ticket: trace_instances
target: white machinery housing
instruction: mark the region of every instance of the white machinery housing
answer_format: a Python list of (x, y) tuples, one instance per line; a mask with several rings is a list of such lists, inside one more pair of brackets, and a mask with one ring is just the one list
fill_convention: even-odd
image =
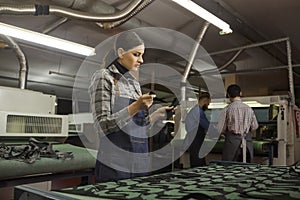
[(30, 113), (5, 112), (0, 112), (0, 124), (3, 124), (0, 127), (0, 137), (4, 136), (7, 137), (16, 136), (45, 137), (67, 137), (68, 135), (67, 116), (59, 115), (50, 115)]
[(0, 125), (0, 137), (7, 140), (7, 139), (15, 137), (21, 138), (24, 137), (51, 137), (66, 138), (68, 135), (68, 115), (55, 115), (56, 109), (56, 96), (52, 95), (42, 94), (44, 93), (23, 89), (6, 87), (0, 86)]

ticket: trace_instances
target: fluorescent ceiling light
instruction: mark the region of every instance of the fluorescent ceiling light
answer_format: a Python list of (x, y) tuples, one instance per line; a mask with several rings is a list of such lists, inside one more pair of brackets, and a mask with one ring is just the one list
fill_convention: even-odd
[[(244, 101), (242, 102), (253, 108), (262, 107), (270, 107), (270, 104), (263, 104), (256, 101)], [(210, 109), (218, 109), (223, 108), (229, 104), (225, 102), (211, 102), (209, 106), (207, 107)]]
[(270, 104), (263, 104), (259, 102), (255, 101), (245, 101), (243, 102), (251, 107), (270, 107)]
[(54, 37), (44, 34), (32, 31), (14, 26), (6, 24), (0, 22), (0, 34), (6, 35), (11, 37), (16, 38), (34, 43), (54, 48), (86, 56), (90, 56), (95, 54), (95, 49), (91, 47), (86, 46), (76, 43), (58, 38)]
[(232, 33), (232, 30), (230, 29), (230, 25), (225, 22), (209, 12), (201, 7), (197, 4), (190, 0), (171, 0), (174, 2), (188, 10), (193, 13), (207, 21), (216, 26), (222, 30), (220, 33), (221, 34), (225, 34)]
[(221, 109), (227, 106), (228, 104), (224, 102), (215, 102), (217, 103), (211, 102), (208, 107), (210, 109)]

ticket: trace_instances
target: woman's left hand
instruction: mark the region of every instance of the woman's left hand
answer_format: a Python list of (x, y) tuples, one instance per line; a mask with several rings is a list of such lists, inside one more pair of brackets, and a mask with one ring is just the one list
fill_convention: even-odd
[(169, 110), (174, 110), (174, 107), (166, 106), (159, 108), (151, 114), (151, 123), (153, 123), (157, 121), (158, 120), (162, 120), (166, 119), (168, 109)]

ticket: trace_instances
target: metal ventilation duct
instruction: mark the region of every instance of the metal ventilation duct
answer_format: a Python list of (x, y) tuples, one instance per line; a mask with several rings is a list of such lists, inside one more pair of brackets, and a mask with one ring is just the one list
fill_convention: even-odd
[(28, 65), (27, 60), (25, 55), (19, 46), (11, 37), (3, 35), (0, 35), (3, 39), (12, 49), (15, 53), (19, 62), (20, 66), (19, 75), (19, 80), (18, 87), (21, 89), (25, 89), (27, 85), (28, 67)]
[[(28, 15), (50, 15), (52, 14), (58, 16), (75, 19), (102, 23), (106, 23), (117, 22), (117, 24), (121, 24), (129, 19), (140, 11), (152, 2), (154, 0), (132, 0), (124, 9), (111, 14), (95, 14), (87, 12), (84, 12), (68, 8), (55, 5), (43, 5), (39, 4), (31, 5), (0, 5), (0, 14)], [(80, 1), (73, 1), (72, 5), (77, 5), (80, 3), (74, 3)], [(74, 8), (82, 7), (83, 6), (78, 6)], [(64, 5), (70, 5), (69, 4)]]

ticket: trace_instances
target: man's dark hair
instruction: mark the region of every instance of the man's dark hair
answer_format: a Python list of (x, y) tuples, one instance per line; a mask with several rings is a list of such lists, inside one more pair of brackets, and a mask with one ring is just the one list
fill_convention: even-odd
[(240, 97), (241, 92), (241, 88), (237, 85), (235, 84), (231, 84), (233, 85), (228, 86), (227, 91), (227, 97), (231, 98)]
[(204, 98), (206, 98), (210, 99), (211, 98), (209, 93), (207, 92), (200, 92), (198, 98), (198, 100), (200, 100)]

